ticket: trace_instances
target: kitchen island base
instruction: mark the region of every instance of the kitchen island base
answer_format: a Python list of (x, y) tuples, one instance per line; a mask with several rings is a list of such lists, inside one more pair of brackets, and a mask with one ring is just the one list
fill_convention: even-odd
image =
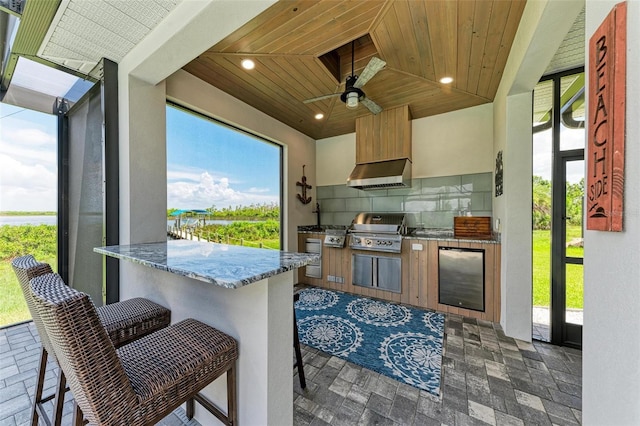
[[(172, 309), (172, 321), (176, 322), (186, 318), (196, 318), (230, 335), (238, 341), (239, 355), (237, 372), (238, 388), (238, 425), (289, 425), (293, 423), (292, 326), (293, 271), (288, 271), (240, 288), (230, 289), (214, 286), (208, 283), (168, 273), (129, 262), (121, 262), (121, 270), (127, 277), (127, 285), (120, 288), (121, 298), (146, 297)], [(204, 389), (202, 393), (220, 407), (226, 407), (226, 374)], [(212, 414), (196, 404), (195, 418), (203, 425), (215, 425), (222, 424)]]

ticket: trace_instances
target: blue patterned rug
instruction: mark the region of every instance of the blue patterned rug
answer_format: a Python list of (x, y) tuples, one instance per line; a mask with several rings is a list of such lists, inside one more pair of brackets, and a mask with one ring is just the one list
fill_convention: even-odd
[(300, 299), (295, 305), (300, 341), (304, 344), (354, 363), (431, 393), (439, 396), (444, 328), (444, 314), (437, 313), (333, 291), (317, 288), (309, 288), (300, 292)]

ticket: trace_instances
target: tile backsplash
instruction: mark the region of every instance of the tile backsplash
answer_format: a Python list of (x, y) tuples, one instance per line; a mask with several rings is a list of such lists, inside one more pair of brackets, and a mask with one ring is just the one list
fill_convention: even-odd
[(364, 191), (347, 187), (346, 185), (317, 186), (317, 199), (320, 205), (322, 225), (331, 225), (348, 226), (358, 212), (402, 212), (406, 214), (407, 226), (414, 228), (453, 228), (453, 217), (470, 214), (474, 216), (492, 216), (492, 172), (483, 173), (430, 178), (411, 179), (411, 188)]

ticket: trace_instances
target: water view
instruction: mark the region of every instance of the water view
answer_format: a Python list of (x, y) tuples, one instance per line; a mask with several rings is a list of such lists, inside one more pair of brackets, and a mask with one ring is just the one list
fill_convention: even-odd
[(5, 225), (17, 226), (26, 225), (57, 225), (57, 216), (53, 215), (30, 215), (28, 216), (0, 216), (0, 226)]

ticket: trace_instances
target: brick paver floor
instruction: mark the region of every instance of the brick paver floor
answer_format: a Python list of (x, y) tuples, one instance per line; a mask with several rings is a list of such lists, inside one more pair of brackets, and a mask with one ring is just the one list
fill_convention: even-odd
[[(303, 345), (307, 389), (301, 389), (294, 370), (294, 425), (486, 425), (573, 425), (581, 423), (581, 351), (537, 342), (529, 343), (506, 337), (498, 324), (447, 314), (445, 328), (445, 344), (442, 370), (441, 395), (437, 397), (387, 377)], [(0, 329), (0, 425), (28, 425), (40, 345), (34, 325), (29, 322)], [(164, 426), (198, 425), (195, 421), (189, 422), (180, 408), (160, 423)], [(46, 392), (54, 391), (57, 366), (51, 361), (47, 368), (55, 373), (47, 375)], [(72, 406), (71, 394), (66, 395), (63, 424), (70, 425)]]

